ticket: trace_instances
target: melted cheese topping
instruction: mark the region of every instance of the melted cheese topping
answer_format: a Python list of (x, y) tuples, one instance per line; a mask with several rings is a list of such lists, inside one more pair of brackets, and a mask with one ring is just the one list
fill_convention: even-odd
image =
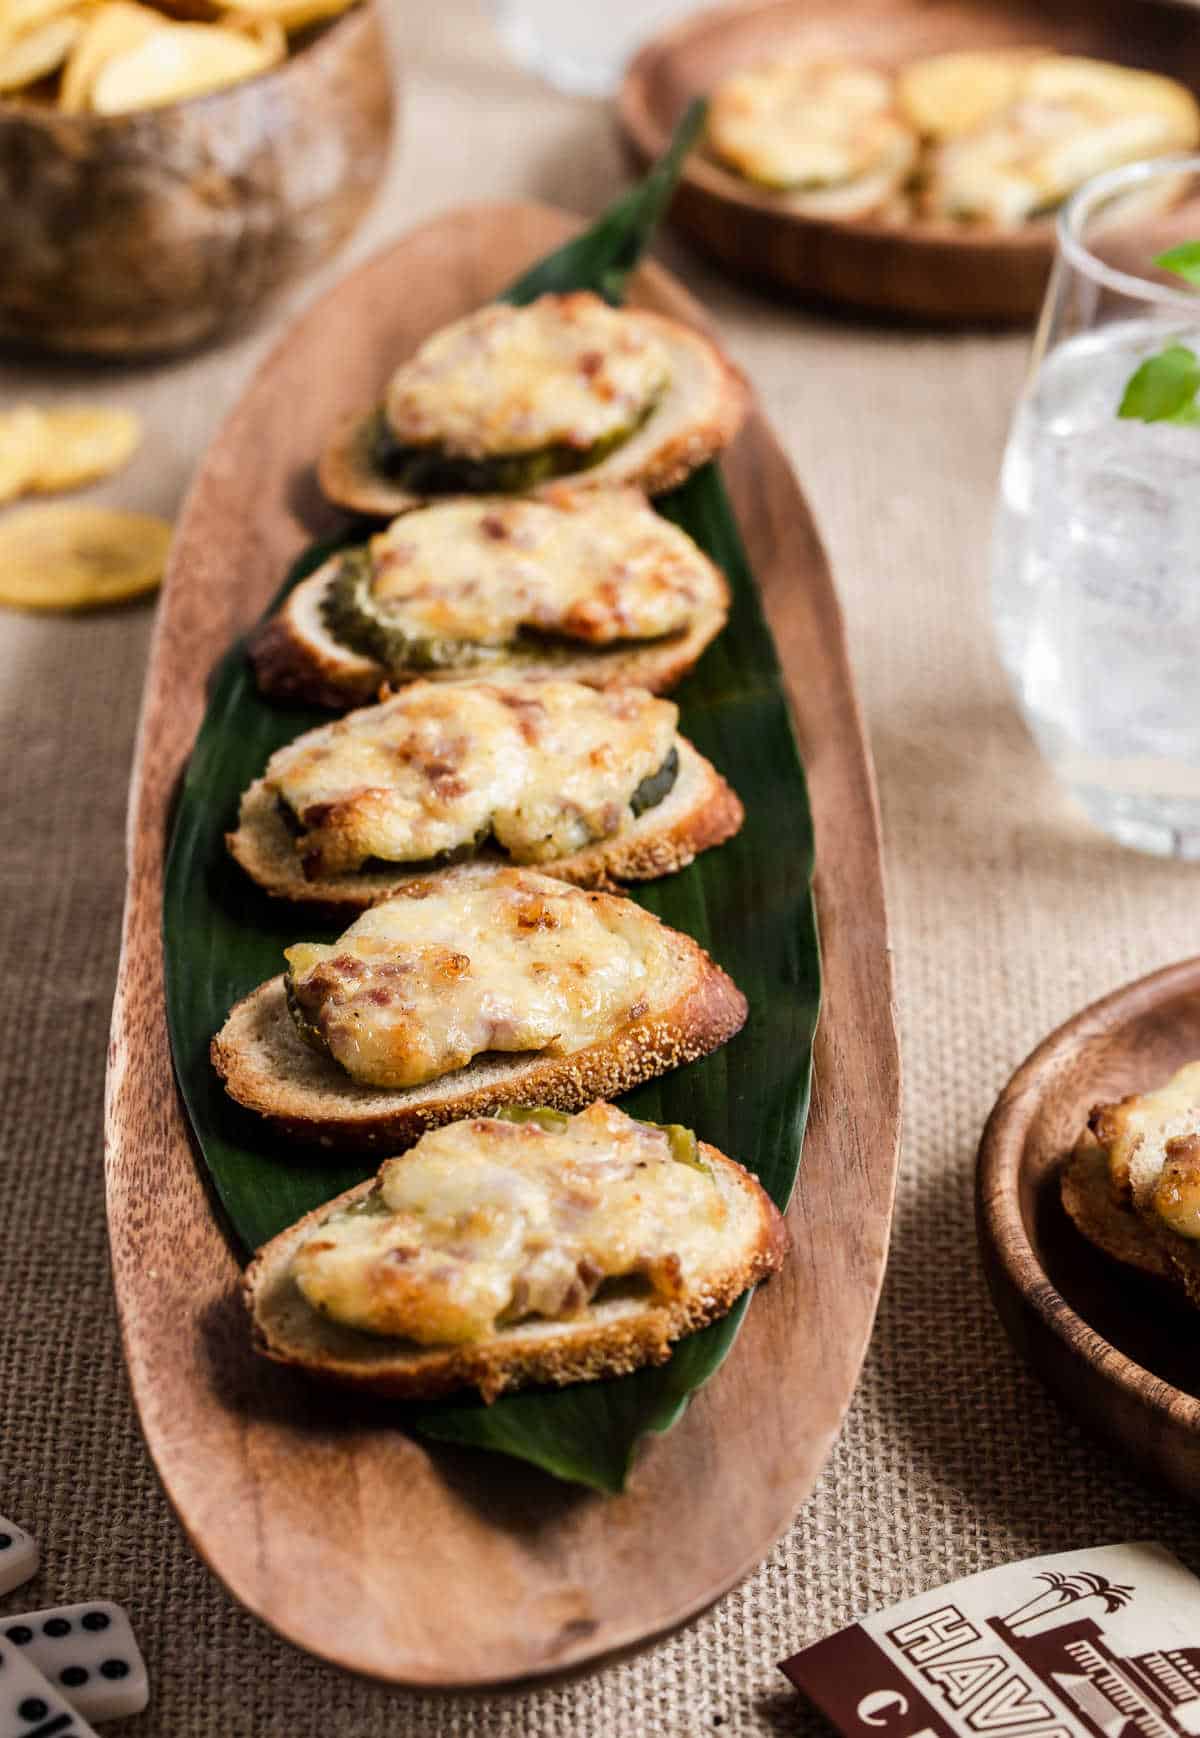
[(335, 944), (299, 944), (287, 950), (294, 1001), (342, 1068), (358, 1083), (402, 1089), (442, 1077), (487, 1051), (567, 1054), (598, 1042), (647, 1011), (650, 997), (669, 967), (668, 932), (632, 900), (578, 889), (524, 869), (495, 869), (474, 865), (445, 871), (365, 912)]
[(566, 856), (633, 823), (630, 798), (642, 781), (661, 767), (673, 745), (678, 712), (674, 705), (637, 689), (597, 691), (568, 681), (415, 683), (382, 705), (364, 708), (303, 736), (271, 757), (265, 781), (286, 802), (305, 830), (296, 843), (309, 875), (355, 871), (371, 856), (390, 862), (419, 862), (473, 843), (489, 831), (516, 862), (536, 862)]
[(1200, 1163), (1194, 1153), (1200, 1149), (1200, 1061), (1183, 1067), (1161, 1089), (1097, 1108), (1090, 1123), (1106, 1154), (1111, 1182), (1118, 1199), (1127, 1202), (1131, 1195), (1136, 1205), (1160, 1217), (1173, 1231), (1188, 1238), (1200, 1238)]
[(430, 1345), (469, 1342), (531, 1315), (554, 1319), (578, 1315), (606, 1280), (639, 1277), (655, 1297), (674, 1298), (699, 1284), (721, 1259), (729, 1212), (709, 1173), (674, 1160), (667, 1136), (600, 1102), (555, 1128), (485, 1119), (457, 1123), (424, 1135), (408, 1155), (384, 1163), (376, 1189), (363, 1204), (329, 1217), (293, 1257), (296, 1282), (310, 1305), (350, 1327)]
[(661, 394), (670, 376), (668, 353), (650, 325), (633, 312), (617, 311), (589, 292), (544, 295), (525, 308), (492, 304), (436, 332), (392, 377), (386, 398), (386, 418), (396, 441), (410, 446), (436, 446), (450, 454), (472, 458), (537, 451), (555, 445), (584, 450), (633, 428)]
[(687, 535), (657, 514), (636, 490), (560, 491), (550, 500), (451, 500), (402, 516), (371, 541), (372, 594), (390, 621), (410, 638), (446, 638), (504, 646), (524, 627), (593, 645), (659, 638), (686, 629), (702, 603), (714, 600), (714, 576), (706, 559)]
[(931, 182), (931, 206), (937, 214), (988, 218), (1002, 225), (1013, 225), (1057, 204), (1090, 177), (1106, 169), (1194, 145), (1200, 137), (1200, 114), (1189, 92), (1170, 80), (1136, 70), (1078, 58), (1050, 56), (1031, 62), (1021, 79), (1019, 94), (1010, 107), (978, 131), (944, 143), (934, 155)]
[(916, 139), (892, 112), (892, 80), (868, 67), (844, 61), (775, 61), (733, 76), (716, 89), (710, 110), (709, 135), (714, 152), (746, 178), (776, 188), (824, 188), (852, 182), (894, 162), (902, 175), (916, 156)]

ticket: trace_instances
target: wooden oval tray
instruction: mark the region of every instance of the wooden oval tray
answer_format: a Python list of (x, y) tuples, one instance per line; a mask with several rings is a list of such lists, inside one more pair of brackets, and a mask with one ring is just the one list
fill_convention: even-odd
[[(621, 125), (635, 156), (644, 163), (659, 156), (685, 106), (733, 70), (787, 52), (858, 57), (885, 67), (951, 48), (1037, 44), (1153, 68), (1200, 89), (1200, 34), (1193, 5), (1176, 0), (981, 0), (768, 0), (694, 14), (646, 45), (631, 64), (617, 98)], [(835, 222), (789, 212), (784, 196), (754, 187), (698, 150), (691, 156), (672, 207), (672, 220), (692, 241), (742, 279), (762, 280), (793, 294), (936, 321), (1022, 321), (1037, 314), (1054, 250), (1054, 224), (1047, 219), (1012, 232), (982, 229), (973, 234), (947, 222), (900, 226), (869, 219)]]
[[(294, 1642), (344, 1667), (412, 1685), (467, 1685), (546, 1673), (645, 1638), (692, 1615), (750, 1570), (788, 1524), (821, 1469), (857, 1380), (882, 1280), (894, 1187), (899, 1117), (898, 1064), (873, 780), (832, 584), (808, 509), (778, 445), (756, 415), (722, 465), (788, 676), (815, 816), (825, 987), (812, 1111), (800, 1181), (789, 1213), (793, 1258), (755, 1301), (730, 1358), (671, 1433), (650, 1443), (622, 1497), (584, 1495), (511, 1460), (424, 1444), (387, 1427), (387, 1409), (339, 1417), (337, 1402), (254, 1357), (236, 1291), (239, 1270), (197, 1170), (171, 1068), (163, 1007), (161, 875), (173, 793), (202, 715), (207, 671), (259, 612), (314, 529), (312, 459), (340, 415), (373, 398), (393, 367), (429, 331), (485, 301), (577, 227), (564, 213), (525, 204), (471, 208), (430, 222), (345, 280), (300, 320), (262, 369), (203, 461), (179, 527), (154, 641), (133, 779), (128, 892), (108, 1082), (108, 1197), (116, 1292), (133, 1392), (156, 1468), (196, 1548), (242, 1603)], [(648, 267), (635, 281), (636, 300), (696, 322), (702, 312), (666, 274)]]
[(1177, 1068), (1200, 1055), (1200, 959), (1191, 959), (1136, 981), (1081, 1012), (1045, 1040), (1016, 1073), (991, 1114), (980, 1149), (977, 1183), (978, 1226), (984, 1262), (996, 1306), (1016, 1347), (1059, 1398), (1092, 1429), (1150, 1474), (1193, 1499), (1200, 1497), (1200, 1373), (1194, 1356), (1197, 1314), (1165, 1286), (1110, 1261), (1083, 1239), (1067, 1216), (1059, 1198), (1059, 1173), (1094, 1104), (1161, 1085)]

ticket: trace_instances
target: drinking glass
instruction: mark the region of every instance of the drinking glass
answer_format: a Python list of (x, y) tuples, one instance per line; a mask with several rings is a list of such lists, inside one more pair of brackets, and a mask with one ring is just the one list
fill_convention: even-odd
[(690, 0), (492, 0), (492, 10), (499, 34), (512, 57), (522, 66), (564, 91), (607, 97), (616, 91), (624, 67), (640, 44), (665, 24), (688, 9)]
[[(1129, 846), (1160, 854), (1200, 860), (1200, 412), (1181, 404), (1173, 420), (1145, 421), (1117, 415), (1133, 373), (1174, 345), (1200, 356), (1200, 293), (1182, 276), (1154, 264), (1163, 252), (1200, 239), (1200, 156), (1135, 164), (1097, 177), (1078, 191), (1058, 216), (1056, 256), (1022, 397), (1004, 458), (993, 550), (993, 617), (1001, 655), (1025, 716), (1047, 760), (1096, 825)], [(1175, 355), (1184, 398), (1191, 364)]]

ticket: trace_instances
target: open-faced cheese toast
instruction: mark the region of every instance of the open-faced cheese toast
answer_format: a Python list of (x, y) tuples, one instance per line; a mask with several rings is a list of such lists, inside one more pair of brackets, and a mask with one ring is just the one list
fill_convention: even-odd
[(590, 292), (543, 295), (524, 308), (494, 303), (438, 331), (396, 369), (381, 405), (350, 417), (326, 448), (319, 465), (321, 487), (332, 500), (363, 513), (390, 517), (432, 497), (461, 492), (521, 494), (538, 491), (566, 476), (586, 488), (632, 484), (651, 495), (672, 488), (731, 441), (743, 419), (748, 398), (741, 377), (708, 338), (675, 320), (639, 309), (615, 309)]
[(273, 895), (304, 903), (361, 910), (394, 891), (415, 871), (483, 855), (529, 865), (580, 885), (599, 886), (669, 874), (738, 830), (742, 805), (717, 771), (676, 731), (677, 707), (640, 689), (604, 689), (549, 679), (545, 681), (414, 683), (383, 703), (317, 728), (276, 752), (242, 800), (238, 829), (227, 837), (229, 850), (254, 879)]
[(530, 870), (474, 865), (454, 867), (407, 883), (400, 893), (370, 908), (333, 944), (299, 944), (287, 950), (288, 972), (262, 985), (237, 1005), (212, 1043), (213, 1062), (232, 1097), (297, 1139), (356, 1148), (403, 1147), (428, 1128), (519, 1102), (571, 1110), (622, 1091), (717, 1048), (741, 1028), (746, 1016), (746, 998), (694, 940), (664, 925), (629, 898), (580, 889)]
[(488, 1399), (532, 1381), (559, 1384), (620, 1374), (669, 1357), (673, 1342), (726, 1312), (746, 1289), (782, 1265), (787, 1239), (780, 1215), (758, 1182), (738, 1164), (684, 1130), (637, 1122), (609, 1104), (597, 1103), (573, 1118), (537, 1108), (516, 1119), (471, 1119), (426, 1134), (406, 1155), (386, 1160), (379, 1174), (288, 1228), (260, 1250), (244, 1281), (258, 1348), (269, 1356), (339, 1383), (394, 1397), (428, 1397), (473, 1385)]
[(687, 534), (653, 511), (643, 496), (631, 489), (580, 490), (561, 486), (539, 500), (458, 497), (403, 515), (365, 546), (343, 551), (298, 585), (251, 641), (250, 653), (260, 688), (269, 694), (343, 709), (375, 699), (382, 684), (480, 674), (551, 674), (593, 686), (638, 685), (660, 693), (679, 681), (726, 622), (730, 596), (725, 578)]
[(1185, 1291), (1191, 1302), (1200, 1306), (1200, 1061), (1186, 1065), (1159, 1089), (1095, 1107), (1089, 1119), (1089, 1133), (1080, 1142), (1064, 1170), (1061, 1189), (1065, 1207), (1082, 1233), (1102, 1250), (1127, 1265), (1168, 1280)]

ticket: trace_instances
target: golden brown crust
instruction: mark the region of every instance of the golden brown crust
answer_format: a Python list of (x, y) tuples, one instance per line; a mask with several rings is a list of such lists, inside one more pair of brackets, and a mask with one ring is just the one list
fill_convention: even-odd
[(309, 1214), (261, 1248), (243, 1278), (243, 1294), (252, 1316), (255, 1348), (270, 1358), (346, 1386), (387, 1398), (431, 1398), (468, 1386), (477, 1387), (488, 1402), (503, 1392), (535, 1382), (558, 1385), (619, 1375), (668, 1358), (675, 1341), (725, 1314), (743, 1292), (781, 1267), (789, 1245), (783, 1218), (755, 1178), (717, 1149), (701, 1142), (701, 1154), (728, 1188), (752, 1197), (756, 1213), (755, 1233), (728, 1268), (705, 1278), (703, 1288), (679, 1300), (647, 1302), (605, 1318), (605, 1310), (593, 1308), (568, 1321), (504, 1330), (476, 1345), (390, 1351), (388, 1344), (326, 1323), (305, 1305), (285, 1275), (294, 1251), (331, 1212), (365, 1195), (375, 1185), (372, 1178)]
[(1109, 1175), (1107, 1155), (1099, 1144), (1085, 1136), (1079, 1143), (1061, 1173), (1060, 1188), (1064, 1208), (1082, 1235), (1102, 1252), (1122, 1264), (1161, 1279), (1171, 1278), (1171, 1266), (1159, 1241), (1130, 1207), (1121, 1205), (1114, 1195)]
[[(668, 317), (637, 308), (638, 319), (656, 328), (657, 336), (671, 349), (679, 391), (671, 391), (636, 434), (598, 465), (570, 475), (571, 486), (596, 487), (617, 482), (636, 485), (652, 496), (673, 488), (732, 441), (745, 417), (750, 395), (743, 376), (707, 336)], [(372, 465), (371, 434), (378, 412), (375, 408), (344, 420), (318, 459), (319, 485), (330, 500), (364, 514), (391, 518), (435, 497), (416, 495), (392, 483)], [(551, 492), (564, 481), (560, 478), (529, 491), (534, 495)]]
[[(576, 1111), (599, 1099), (615, 1098), (637, 1085), (715, 1050), (741, 1029), (749, 1009), (741, 991), (692, 939), (672, 931), (683, 984), (670, 1006), (643, 1015), (611, 1037), (562, 1056), (539, 1054), (476, 1062), (446, 1078), (419, 1088), (399, 1091), (358, 1086), (333, 1062), (309, 1050), (297, 1036), (286, 1007), (283, 975), (268, 981), (236, 1005), (211, 1045), (211, 1059), (229, 1094), (292, 1140), (346, 1149), (400, 1152), (428, 1129), (471, 1116), (485, 1116), (513, 1103)], [(302, 1074), (288, 1065), (302, 1060)]]
[[(404, 677), (390, 676), (384, 666), (334, 641), (320, 621), (320, 598), (338, 570), (336, 557), (295, 587), (277, 613), (253, 634), (247, 649), (261, 693), (288, 702), (304, 702), (340, 711), (376, 701), (385, 685), (392, 690), (406, 684)], [(544, 667), (547, 674), (600, 689), (618, 686), (639, 686), (657, 694), (669, 692), (690, 671), (726, 623), (731, 595), (723, 573), (704, 557), (713, 583), (714, 603), (700, 610), (687, 632), (644, 643), (594, 651), (582, 645), (575, 658)], [(539, 672), (536, 660), (489, 664), (486, 674), (496, 678), (535, 677)], [(413, 671), (408, 680), (454, 680), (479, 671), (449, 668), (444, 671)]]
[(340, 710), (372, 702), (387, 675), (382, 666), (349, 651), (343, 656), (322, 645), (320, 641), (303, 633), (287, 603), (252, 634), (247, 649), (260, 692), (285, 702), (303, 702)]
[[(739, 830), (745, 815), (739, 798), (721, 776), (685, 739), (677, 739), (681, 765), (677, 785), (685, 806), (672, 802), (672, 794), (657, 808), (647, 811), (632, 828), (564, 858), (537, 863), (539, 872), (589, 888), (619, 890), (620, 883), (661, 877), (685, 867), (702, 851), (726, 841)], [(402, 867), (307, 878), (274, 794), (260, 778), (244, 793), (237, 830), (226, 835), (227, 848), (247, 873), (272, 896), (332, 911), (363, 910), (397, 890), (415, 873)]]

